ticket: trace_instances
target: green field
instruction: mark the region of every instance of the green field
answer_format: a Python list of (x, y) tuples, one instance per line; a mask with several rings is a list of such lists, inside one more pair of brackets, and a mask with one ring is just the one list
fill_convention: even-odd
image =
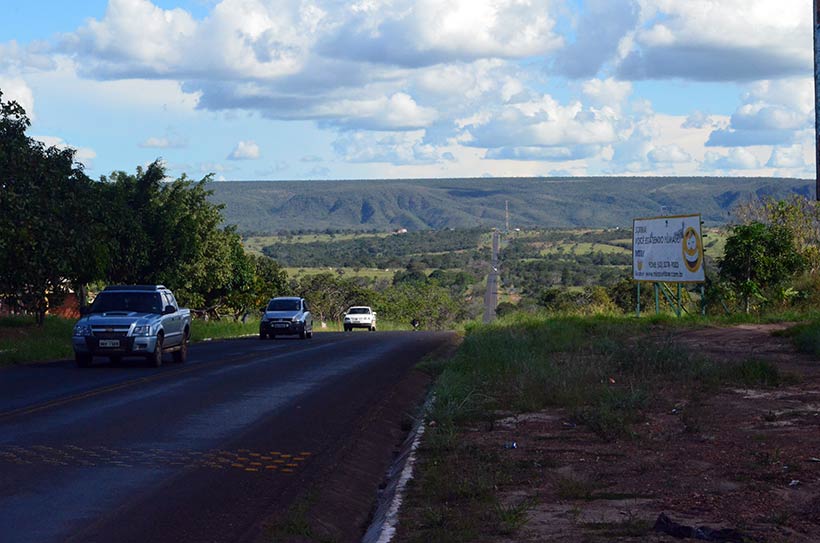
[(332, 273), (337, 274), (342, 270), (341, 276), (346, 277), (361, 277), (379, 280), (380, 279), (392, 280), (395, 273), (398, 269), (360, 268), (351, 268), (347, 267), (335, 268), (326, 267), (320, 268), (314, 268), (304, 267), (300, 268), (294, 267), (283, 268), (291, 278), (296, 278), (308, 275), (317, 275), (323, 273)]
[(547, 256), (559, 253), (577, 255), (587, 255), (599, 252), (606, 254), (631, 254), (631, 250), (620, 246), (605, 243), (575, 242), (562, 242), (555, 244), (549, 244), (540, 251), (542, 255)]

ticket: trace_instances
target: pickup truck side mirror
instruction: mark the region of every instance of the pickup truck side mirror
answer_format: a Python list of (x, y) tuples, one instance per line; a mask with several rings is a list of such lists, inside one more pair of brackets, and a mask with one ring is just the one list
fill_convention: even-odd
[(376, 312), (372, 312), (372, 315), (375, 316), (378, 314)]
[(166, 305), (163, 311), (163, 315), (171, 314), (176, 312), (176, 308), (172, 305)]

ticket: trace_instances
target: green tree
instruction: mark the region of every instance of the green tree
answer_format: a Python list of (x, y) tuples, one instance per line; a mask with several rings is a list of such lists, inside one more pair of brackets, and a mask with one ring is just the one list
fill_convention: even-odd
[(288, 288), (287, 273), (274, 261), (267, 257), (242, 252), (251, 267), (252, 279), (250, 283), (243, 281), (242, 285), (232, 289), (227, 296), (226, 303), (234, 311), (235, 319), (248, 312), (259, 312), (263, 310), (270, 298), (287, 294)]
[(382, 294), (382, 298), (377, 305), (379, 315), (390, 321), (407, 323), (411, 322), (414, 318), (419, 320), (422, 328), (431, 329), (445, 329), (462, 319), (464, 315), (463, 303), (453, 298), (448, 290), (436, 284), (415, 282), (404, 282), (386, 289)]
[(769, 198), (759, 201), (748, 202), (740, 205), (734, 210), (735, 216), (744, 224), (750, 224), (756, 222), (784, 227), (791, 233), (795, 250), (801, 254), (805, 261), (807, 271), (812, 274), (820, 273), (820, 206), (817, 202), (795, 194), (790, 199), (780, 200)]
[(135, 175), (119, 171), (101, 179), (99, 186), (102, 201), (108, 202), (104, 215), (110, 254), (117, 254), (106, 272), (107, 279), (114, 283), (160, 283), (172, 288), (181, 303), (201, 309), (217, 318), (224, 309), (236, 313), (246, 308), (233, 293), (252, 292), (255, 279), (255, 265), (245, 253), (239, 236), (233, 227), (222, 227), (221, 205), (214, 204), (208, 199), (211, 193), (207, 188), (210, 175), (197, 182), (184, 176), (169, 182), (161, 161), (155, 161), (146, 168), (138, 167)]
[(293, 283), (293, 287), (299, 294), (307, 299), (311, 308), (311, 312), (323, 322), (330, 320), (341, 320), (345, 310), (352, 305), (373, 305), (372, 301), (375, 297), (375, 292), (365, 288), (352, 278), (343, 278), (333, 273), (327, 272), (319, 274), (314, 274), (303, 276)]
[(25, 135), (30, 123), (23, 108), (15, 102), (3, 102), (0, 91), (0, 295), (12, 304), (35, 314), (38, 323), (42, 325), (47, 309), (60, 303), (71, 287), (100, 277), (108, 255), (97, 243), (100, 234), (95, 214), (98, 209), (90, 181), (83, 171), (83, 166), (75, 161), (75, 150), (68, 148), (49, 147)]
[(727, 239), (723, 258), (719, 263), (721, 280), (727, 283), (743, 304), (744, 309), (748, 314), (752, 305), (752, 300), (766, 301), (774, 290), (805, 267), (804, 257), (795, 249), (793, 233), (786, 227), (776, 224), (764, 224), (756, 221), (750, 224), (735, 226)]

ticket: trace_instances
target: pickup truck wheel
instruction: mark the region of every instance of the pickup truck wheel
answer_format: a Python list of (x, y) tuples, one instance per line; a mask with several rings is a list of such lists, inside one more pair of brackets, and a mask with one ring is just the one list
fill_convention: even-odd
[(313, 336), (312, 330), (308, 332), (307, 331), (306, 335), (308, 339), (311, 339)]
[(184, 332), (182, 343), (180, 346), (179, 350), (173, 353), (173, 359), (175, 363), (181, 364), (187, 361), (188, 354), (189, 332), (186, 328), (185, 334)]
[(299, 333), (299, 338), (302, 339), (306, 339), (307, 336), (306, 333), (304, 329), (302, 329)]
[(369, 330), (372, 332), (375, 332), (376, 330), (376, 329), (375, 325), (371, 326), (370, 326)]
[(163, 336), (159, 335), (157, 338), (155, 347), (154, 352), (150, 355), (149, 360), (150, 364), (154, 367), (161, 367), (162, 363), (162, 352)]
[(77, 367), (84, 368), (90, 367), (92, 360), (92, 355), (84, 353), (75, 353), (75, 360)]
[(259, 339), (261, 340), (265, 340), (268, 338), (268, 334), (263, 332), (260, 332), (259, 335)]

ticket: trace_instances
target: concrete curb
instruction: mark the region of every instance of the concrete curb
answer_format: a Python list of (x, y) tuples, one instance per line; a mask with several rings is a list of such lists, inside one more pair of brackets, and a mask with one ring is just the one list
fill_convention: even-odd
[(371, 522), (360, 543), (389, 543), (395, 534), (407, 482), (413, 478), (413, 470), (416, 459), (416, 452), (426, 427), (424, 423), (424, 417), (432, 404), (434, 397), (432, 393), (426, 399), (419, 418), (405, 440), (397, 457), (393, 462), (387, 472), (387, 484), (377, 497), (377, 506)]

